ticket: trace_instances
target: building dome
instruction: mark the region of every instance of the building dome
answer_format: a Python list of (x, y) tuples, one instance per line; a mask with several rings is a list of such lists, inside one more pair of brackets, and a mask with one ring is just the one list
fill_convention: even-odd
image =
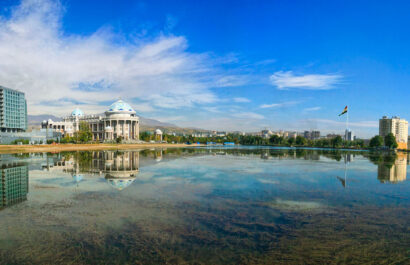
[(155, 132), (155, 134), (159, 135), (163, 133), (162, 132), (160, 129), (156, 129)]
[(77, 117), (78, 116), (83, 116), (84, 114), (82, 110), (78, 108), (77, 108), (73, 110), (71, 114), (71, 116)]
[(127, 103), (122, 100), (118, 100), (111, 105), (107, 111), (107, 112), (112, 113), (136, 113), (134, 109)]
[(107, 182), (116, 189), (118, 190), (122, 190), (126, 188), (132, 184), (134, 182), (135, 178), (123, 178), (119, 179), (113, 178), (106, 178)]
[(78, 183), (83, 179), (83, 175), (79, 174), (75, 174), (74, 176), (73, 174), (73, 178), (76, 183)]

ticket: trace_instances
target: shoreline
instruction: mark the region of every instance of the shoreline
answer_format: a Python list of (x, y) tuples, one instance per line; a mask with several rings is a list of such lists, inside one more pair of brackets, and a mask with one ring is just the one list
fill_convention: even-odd
[(144, 143), (142, 144), (58, 144), (36, 145), (0, 145), (0, 154), (27, 153), (42, 153), (46, 152), (57, 153), (67, 151), (87, 151), (110, 150), (117, 150), (138, 149), (161, 148), (171, 148), (192, 147), (205, 146), (203, 145), (174, 144), (160, 143)]
[[(197, 147), (213, 147), (205, 144), (181, 144), (159, 143), (149, 143), (127, 144), (109, 144), (99, 143), (97, 144), (57, 144), (35, 145), (0, 145), (0, 154), (30, 153), (45, 153), (43, 152), (57, 153), (67, 151), (88, 151), (111, 150), (145, 149), (156, 148), (174, 148)], [(284, 146), (257, 146), (260, 147), (285, 148), (293, 149), (291, 148), (300, 149), (312, 149), (350, 151), (374, 151), (379, 152), (384, 150), (361, 149), (349, 148), (326, 148), (302, 146), (296, 146), (292, 147)], [(407, 150), (396, 150), (394, 151), (387, 151), (390, 152), (410, 152)], [(248, 147), (252, 147), (252, 145), (235, 145), (235, 147), (241, 146)], [(220, 147), (219, 145), (214, 147)]]

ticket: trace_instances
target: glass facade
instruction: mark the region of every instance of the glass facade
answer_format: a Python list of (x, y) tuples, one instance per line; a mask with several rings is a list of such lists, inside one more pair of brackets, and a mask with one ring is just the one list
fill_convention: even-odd
[(0, 127), (2, 132), (19, 132), (27, 130), (27, 106), (25, 97), (24, 93), (14, 90), (0, 86)]
[(27, 165), (8, 165), (7, 168), (2, 168), (0, 171), (1, 172), (0, 179), (0, 209), (6, 207), (19, 203), (23, 201), (27, 200), (28, 186), (28, 169)]

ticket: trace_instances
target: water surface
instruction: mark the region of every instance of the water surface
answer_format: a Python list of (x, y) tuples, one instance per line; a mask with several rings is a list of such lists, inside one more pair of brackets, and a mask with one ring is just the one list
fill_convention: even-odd
[(361, 152), (322, 150), (255, 148), (196, 148), (187, 149), (74, 152), (46, 154), (1, 155), (0, 214), (0, 264), (312, 264), (409, 264), (410, 248), (409, 223), (410, 187), (408, 179), (408, 154), (387, 155)]

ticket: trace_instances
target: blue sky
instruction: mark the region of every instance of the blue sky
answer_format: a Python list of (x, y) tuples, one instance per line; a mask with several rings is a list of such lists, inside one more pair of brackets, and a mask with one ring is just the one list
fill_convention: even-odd
[(30, 114), (52, 113), (58, 116), (68, 114), (76, 105), (88, 113), (102, 112), (114, 100), (120, 97), (134, 106), (139, 115), (179, 125), (209, 129), (255, 131), (264, 128), (291, 130), (319, 129), (325, 133), (344, 131), (345, 119), (337, 116), (348, 104), (351, 127), (359, 137), (367, 137), (377, 134), (378, 120), (383, 115), (398, 115), (409, 120), (410, 48), (410, 21), (408, 17), (410, 2), (406, 1), (258, 1), (98, 1), (67, 1), (28, 0), (20, 2), (5, 0), (0, 2), (0, 84), (26, 92)]

